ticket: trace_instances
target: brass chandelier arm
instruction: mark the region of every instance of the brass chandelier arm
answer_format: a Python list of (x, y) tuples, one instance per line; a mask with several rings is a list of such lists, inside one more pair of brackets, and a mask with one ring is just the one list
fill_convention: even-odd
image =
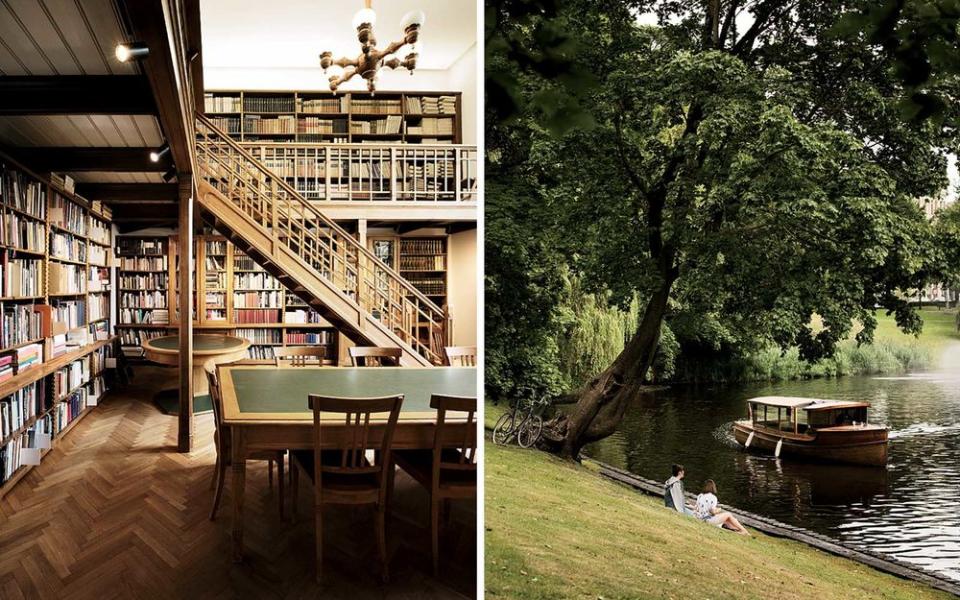
[(346, 57), (341, 57), (333, 62), (333, 64), (345, 68), (350, 66), (357, 67), (358, 63), (357, 59), (353, 59)]

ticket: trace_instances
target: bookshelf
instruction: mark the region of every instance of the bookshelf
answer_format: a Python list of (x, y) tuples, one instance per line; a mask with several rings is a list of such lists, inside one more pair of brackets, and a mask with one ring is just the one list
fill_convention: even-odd
[(443, 236), (417, 237), (373, 236), (368, 239), (368, 248), (381, 260), (398, 272), (422, 293), (439, 306), (445, 306), (447, 302), (448, 266), (449, 262), (447, 238)]
[(113, 338), (109, 335), (111, 314), (111, 265), (108, 256), (113, 242), (109, 210), (73, 194), (59, 177), (44, 178), (0, 153), (0, 315), (0, 494), (1, 498), (86, 415), (96, 406), (107, 387), (105, 377), (107, 359), (113, 355)]
[[(294, 294), (226, 239), (217, 235), (202, 235), (196, 237), (194, 250), (197, 266), (195, 297), (200, 301), (201, 310), (194, 313), (193, 327), (208, 332), (231, 333), (250, 340), (252, 344), (248, 352), (251, 358), (269, 359), (274, 357), (274, 348), (286, 345), (321, 345), (327, 348), (326, 364), (335, 365), (339, 361), (340, 333)], [(119, 288), (122, 307), (126, 285), (156, 293), (156, 303), (162, 307), (177, 306), (176, 270), (170, 263), (178, 264), (176, 236), (144, 238), (117, 237), (117, 253), (120, 261)], [(145, 308), (135, 313), (124, 313), (122, 308), (118, 326), (122, 349), (129, 357), (141, 357), (143, 340), (170, 334), (178, 328), (178, 316), (165, 308)]]
[(378, 92), (374, 96), (367, 92), (351, 92), (345, 93), (289, 91), (214, 91), (205, 93), (205, 112), (221, 130), (242, 142), (355, 143), (461, 144), (462, 129), (461, 92)]

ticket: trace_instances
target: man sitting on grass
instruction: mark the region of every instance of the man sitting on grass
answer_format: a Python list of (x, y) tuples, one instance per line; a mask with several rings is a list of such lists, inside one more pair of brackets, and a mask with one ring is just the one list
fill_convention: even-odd
[(675, 464), (672, 467), (673, 476), (666, 481), (664, 485), (664, 498), (665, 506), (686, 515), (692, 516), (694, 512), (686, 506), (683, 480), (685, 473), (683, 465)]

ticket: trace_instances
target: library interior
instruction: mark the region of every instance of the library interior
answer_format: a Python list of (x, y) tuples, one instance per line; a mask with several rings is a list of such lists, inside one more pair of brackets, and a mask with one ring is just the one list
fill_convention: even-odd
[(477, 545), (478, 99), (477, 3), (468, 0), (21, 0), (0, 5), (0, 598), (476, 597)]

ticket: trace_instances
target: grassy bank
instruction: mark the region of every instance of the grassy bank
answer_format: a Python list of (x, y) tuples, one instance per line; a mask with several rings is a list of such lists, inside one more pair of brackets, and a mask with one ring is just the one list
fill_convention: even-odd
[(552, 598), (712, 598), (760, 598), (815, 599), (882, 598), (895, 599), (950, 598), (945, 594), (874, 571), (855, 562), (825, 554), (798, 543), (756, 534), (749, 540), (665, 510), (658, 499), (647, 497), (603, 479), (587, 469), (567, 463), (543, 453), (485, 444), (486, 593), (488, 597), (527, 599)]

